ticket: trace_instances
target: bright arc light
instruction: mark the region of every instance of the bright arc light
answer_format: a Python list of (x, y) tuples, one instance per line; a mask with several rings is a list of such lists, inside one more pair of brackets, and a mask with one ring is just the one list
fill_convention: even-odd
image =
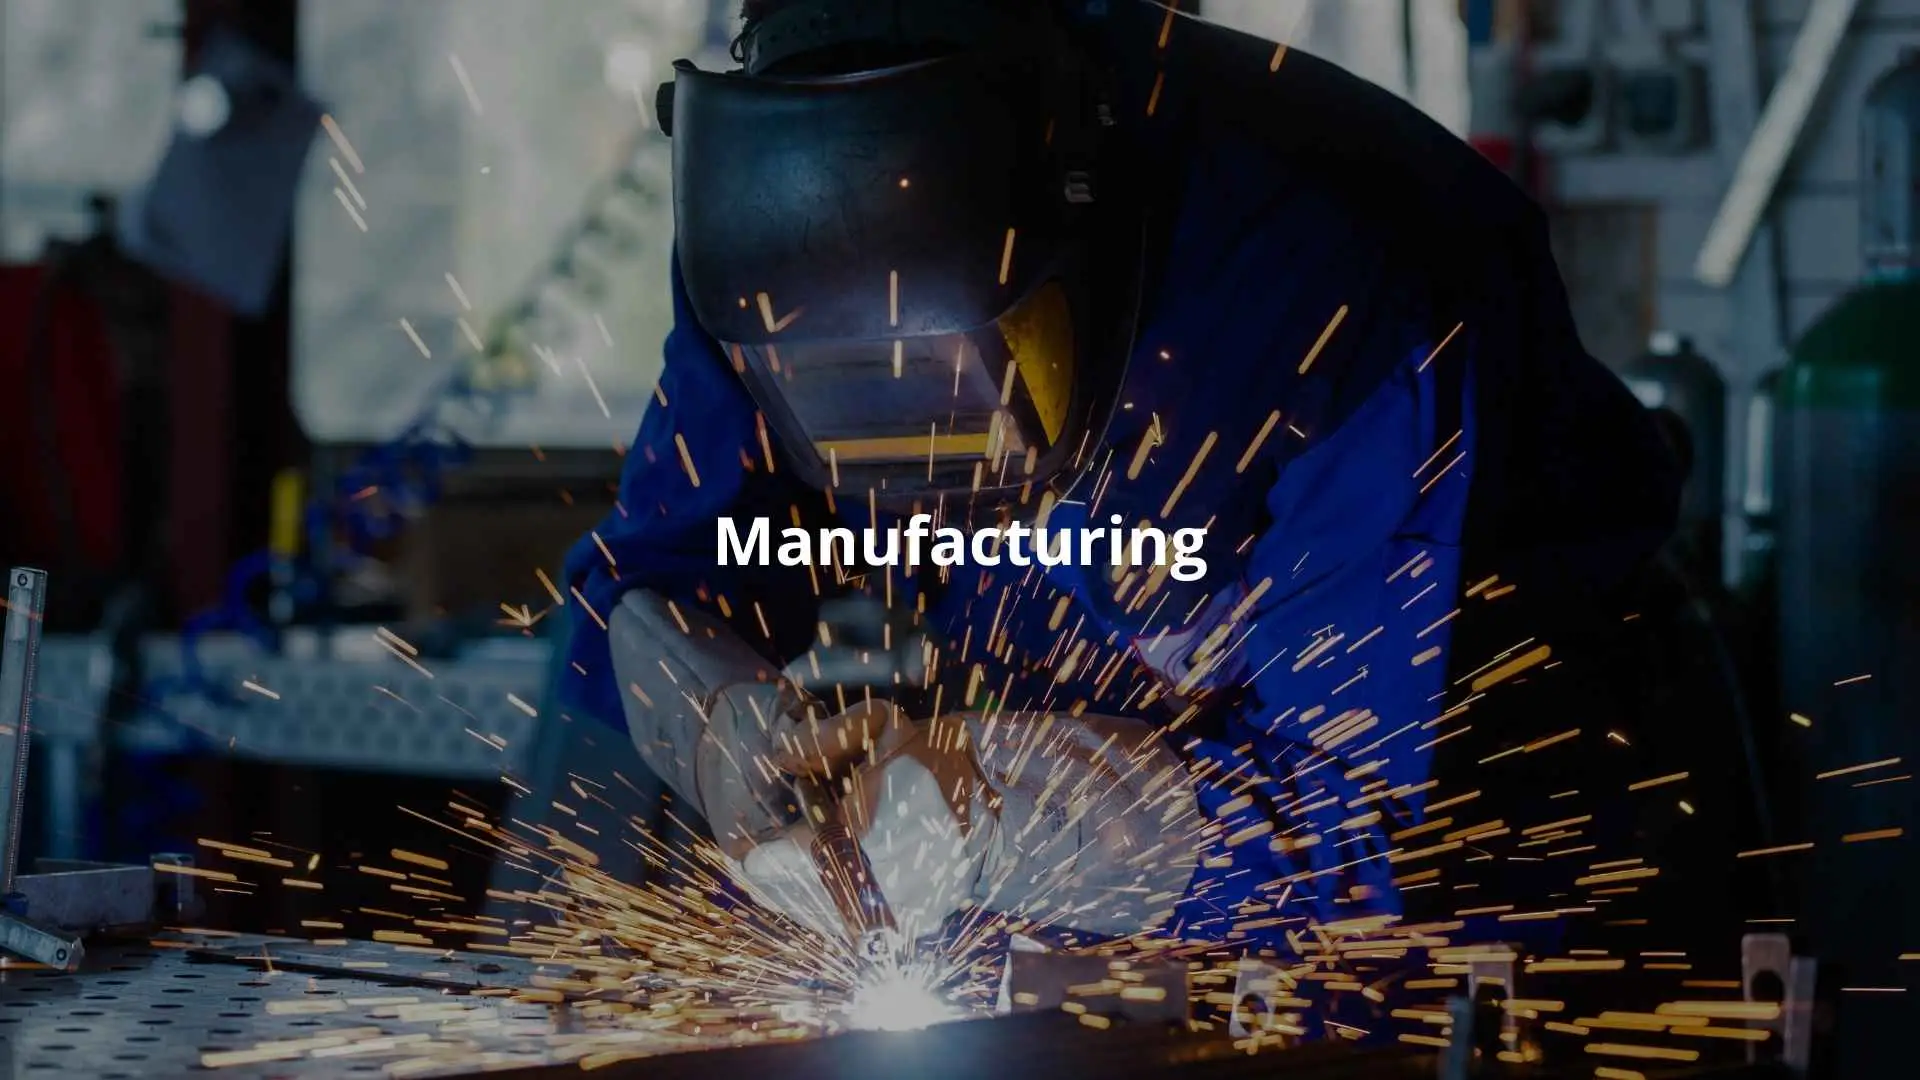
[(873, 978), (856, 990), (843, 1015), (847, 1026), (857, 1030), (912, 1031), (957, 1018), (958, 1011), (925, 983), (902, 974), (892, 973)]

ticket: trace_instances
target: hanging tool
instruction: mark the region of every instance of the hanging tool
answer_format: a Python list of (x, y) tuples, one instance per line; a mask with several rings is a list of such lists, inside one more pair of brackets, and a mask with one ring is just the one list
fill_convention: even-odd
[(77, 968), (84, 951), (80, 938), (44, 928), (27, 919), (25, 896), (16, 891), (15, 869), (20, 845), (37, 658), (46, 605), (46, 572), (16, 567), (8, 572), (4, 639), (0, 643), (0, 895), (5, 897), (5, 909), (0, 911), (0, 950), (55, 968), (71, 971)]

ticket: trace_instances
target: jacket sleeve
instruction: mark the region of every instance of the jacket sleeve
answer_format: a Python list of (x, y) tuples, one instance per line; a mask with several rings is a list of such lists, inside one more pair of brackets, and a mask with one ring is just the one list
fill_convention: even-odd
[(770, 430), (762, 440), (760, 414), (715, 341), (697, 327), (676, 262), (672, 276), (676, 324), (665, 341), (663, 374), (626, 457), (614, 511), (568, 552), (565, 567), (572, 624), (568, 668), (562, 673), (561, 699), (615, 726), (625, 722), (609, 655), (607, 624), (624, 592), (644, 587), (679, 603), (697, 605), (726, 620), (744, 641), (780, 666), (804, 652), (813, 638), (820, 587), (804, 568), (719, 566), (719, 518), (734, 517), (743, 537), (754, 518), (767, 517), (775, 537), (797, 512), (811, 519), (820, 515), (821, 495), (790, 479)]
[(1241, 617), (1238, 666), (1252, 698), (1214, 737), (1185, 740), (1198, 799), (1208, 818), (1202, 860), (1180, 909), (1181, 933), (1237, 941), (1278, 936), (1277, 926), (1331, 922), (1394, 907), (1391, 834), (1410, 827), (1429, 780), (1433, 720), (1445, 711), (1450, 623), (1461, 600), (1461, 541), (1473, 464), (1472, 355), (1450, 354), (1422, 341), (1337, 431), (1283, 466), (1266, 497), (1271, 524), (1253, 547), (1244, 585), (1252, 598)]

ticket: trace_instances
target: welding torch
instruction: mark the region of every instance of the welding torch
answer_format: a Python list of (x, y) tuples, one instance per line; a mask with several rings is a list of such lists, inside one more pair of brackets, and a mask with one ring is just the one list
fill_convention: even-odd
[(801, 810), (812, 828), (811, 859), (833, 904), (860, 956), (872, 962), (883, 958), (896, 946), (897, 924), (850, 821), (847, 801), (833, 796), (831, 777), (797, 776), (793, 788)]

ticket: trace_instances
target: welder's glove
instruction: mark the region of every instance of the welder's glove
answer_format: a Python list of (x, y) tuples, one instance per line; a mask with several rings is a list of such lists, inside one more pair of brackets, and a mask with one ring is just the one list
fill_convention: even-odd
[[(1201, 821), (1185, 767), (1143, 722), (1103, 717), (949, 715), (898, 738), (904, 722), (895, 714), (867, 760), (849, 778), (857, 834), (903, 934), (911, 940), (935, 931), (945, 918), (971, 905), (1032, 920), (1041, 925), (1111, 935), (1138, 933), (1163, 923), (1188, 885), (1199, 857)], [(803, 822), (780, 841), (754, 848), (736, 867), (736, 875), (763, 901), (820, 930), (838, 932), (837, 917), (810, 855), (811, 828)], [(844, 714), (838, 721), (870, 734), (872, 718)], [(778, 759), (794, 773), (808, 768), (788, 755)], [(834, 738), (828, 746), (859, 746), (861, 738)]]
[[(903, 937), (910, 941), (936, 932), (947, 917), (970, 904), (987, 858), (986, 834), (973, 826), (985, 815), (988, 792), (968, 750), (965, 725), (952, 718), (916, 726), (888, 704), (876, 702), (833, 717), (782, 750), (775, 760), (788, 774), (838, 777), (832, 788), (840, 800), (839, 808), (858, 840)], [(804, 819), (778, 840), (755, 847), (730, 867), (756, 901), (832, 937), (846, 933), (811, 854), (814, 822)]]
[(737, 856), (782, 834), (790, 798), (771, 760), (778, 740), (802, 711), (805, 698), (766, 661), (723, 624), (694, 609), (676, 606), (655, 594), (639, 589), (626, 594), (610, 620), (610, 650), (631, 738), (642, 759), (685, 801), (706, 818), (722, 851)]

